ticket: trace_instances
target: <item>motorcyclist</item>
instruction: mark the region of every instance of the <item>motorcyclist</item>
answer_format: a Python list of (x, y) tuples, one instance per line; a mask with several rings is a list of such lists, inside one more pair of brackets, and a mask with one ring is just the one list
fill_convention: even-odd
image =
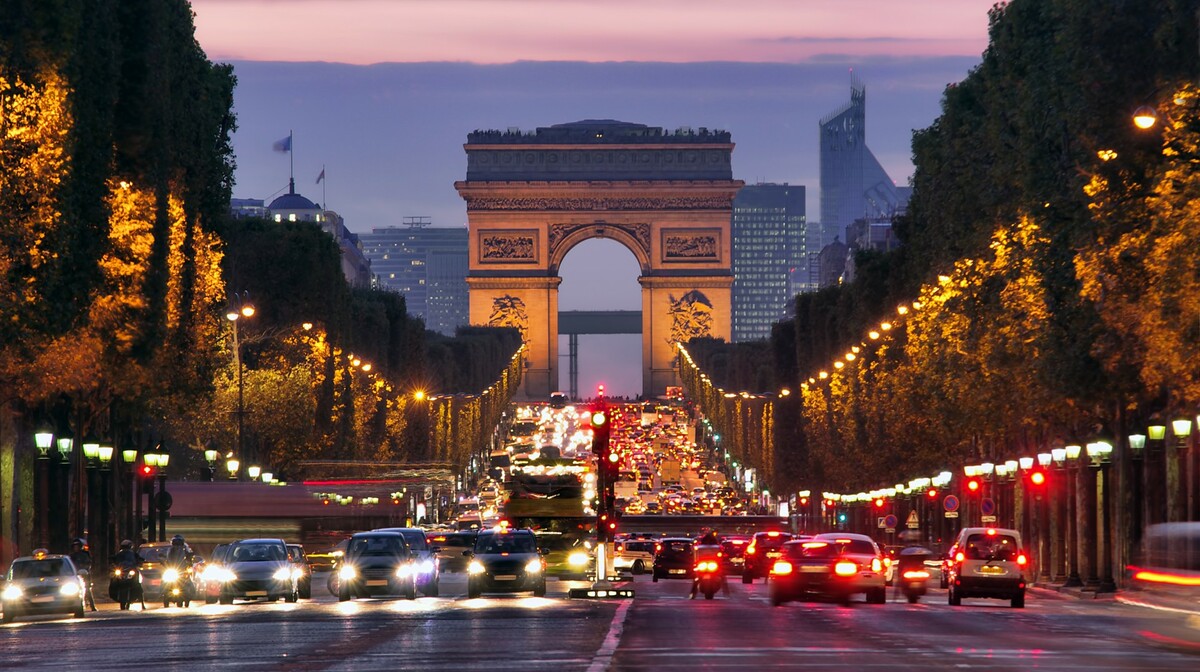
[[(720, 537), (716, 530), (710, 530), (701, 538), (695, 547), (694, 554), (696, 563), (703, 561), (714, 561), (717, 565), (717, 573), (721, 582), (723, 594), (729, 595), (728, 584), (720, 561), (721, 553)], [(699, 591), (700, 578), (698, 573), (694, 573), (689, 599), (694, 599)]]
[(71, 551), (68, 556), (81, 576), (85, 577), (86, 590), (85, 595), (85, 601), (91, 611), (97, 611), (92, 590), (92, 583), (91, 573), (93, 566), (92, 556), (86, 548), (86, 544), (83, 538), (75, 538), (71, 544)]
[(192, 561), (193, 554), (186, 544), (183, 535), (176, 534), (171, 540), (171, 546), (164, 559), (164, 565), (174, 567), (181, 571)]
[[(110, 558), (110, 562), (114, 566), (122, 568), (140, 568), (143, 563), (143, 559), (136, 551), (131, 540), (125, 539), (120, 542), (120, 550)], [(142, 609), (145, 610), (144, 593), (140, 590), (140, 582), (137, 586)], [(110, 594), (112, 589), (112, 585), (110, 582)]]

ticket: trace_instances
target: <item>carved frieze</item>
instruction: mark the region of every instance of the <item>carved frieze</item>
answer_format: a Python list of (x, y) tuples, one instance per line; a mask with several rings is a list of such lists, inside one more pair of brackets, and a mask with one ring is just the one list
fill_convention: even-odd
[(655, 198), (651, 197), (498, 197), (463, 194), (469, 211), (586, 211), (607, 210), (612, 211), (645, 210), (653, 211), (730, 209), (733, 197), (733, 193)]
[(537, 240), (537, 231), (505, 231), (483, 230), (478, 233), (479, 237), (479, 263), (536, 263), (538, 259)]
[(668, 295), (670, 302), (668, 312), (671, 318), (671, 329), (670, 336), (665, 340), (672, 345), (677, 342), (687, 343), (691, 338), (711, 336), (713, 319), (712, 315), (713, 307), (712, 303), (705, 294), (698, 290), (691, 290), (677, 299), (672, 295)]
[(523, 340), (527, 340), (528, 336), (529, 320), (525, 304), (520, 298), (509, 295), (503, 295), (493, 299), (492, 311), (488, 321), (488, 326), (513, 327), (519, 330)]
[(720, 261), (721, 255), (721, 229), (669, 229), (662, 231), (662, 262), (695, 262)]

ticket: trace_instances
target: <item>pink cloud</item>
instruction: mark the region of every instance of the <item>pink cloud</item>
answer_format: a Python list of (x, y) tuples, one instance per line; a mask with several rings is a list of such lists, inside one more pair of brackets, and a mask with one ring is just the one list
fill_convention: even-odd
[(529, 60), (698, 62), (702, 61), (797, 62), (839, 54), (853, 58), (877, 56), (978, 56), (987, 44), (988, 10), (995, 0), (744, 0), (738, 3), (715, 0), (192, 0), (198, 41), (213, 60), (327, 61), (360, 64), (383, 62), (464, 61), (483, 63), (501, 63)]

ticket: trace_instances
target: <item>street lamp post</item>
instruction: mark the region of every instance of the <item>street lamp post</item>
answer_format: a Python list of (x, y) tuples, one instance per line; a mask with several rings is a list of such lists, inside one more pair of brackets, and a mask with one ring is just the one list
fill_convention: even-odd
[[(1149, 426), (1147, 430), (1148, 448), (1145, 468), (1147, 483), (1164, 483), (1166, 479), (1164, 462), (1166, 454), (1166, 426), (1157, 422)], [(1150, 525), (1167, 521), (1166, 504), (1166, 491), (1147, 498), (1147, 511), (1146, 524)]]
[(98, 480), (99, 484), (99, 496), (93, 500), (98, 502), (98, 514), (96, 518), (98, 524), (88, 539), (93, 548), (104, 549), (101, 553), (94, 553), (94, 560), (101, 569), (107, 568), (105, 551), (110, 548), (113, 531), (111, 496), (112, 491), (110, 484), (113, 473), (110, 468), (114, 453), (114, 447), (110, 445), (101, 445), (98, 456), (100, 469)]
[(1084, 546), (1084, 558), (1086, 574), (1084, 590), (1099, 591), (1100, 585), (1098, 548), (1101, 532), (1098, 528), (1099, 488), (1103, 485), (1099, 475), (1101, 467), (1099, 442), (1089, 442), (1086, 446), (1087, 469), (1082, 470), (1086, 475), (1084, 481), (1080, 499), (1083, 510), (1080, 522), (1083, 526), (1081, 535)]
[(171, 503), (166, 487), (167, 477), (167, 472), (170, 456), (168, 452), (164, 451), (158, 454), (158, 466), (159, 492), (155, 501), (150, 504), (157, 510), (158, 526), (158, 541), (166, 541), (166, 523), (167, 513)]
[(1079, 513), (1082, 508), (1079, 500), (1082, 489), (1079, 482), (1082, 478), (1079, 460), (1082, 449), (1080, 445), (1074, 444), (1065, 446), (1065, 455), (1067, 468), (1070, 473), (1067, 479), (1067, 540), (1068, 544), (1067, 561), (1069, 565), (1069, 573), (1064, 586), (1071, 587), (1078, 587), (1083, 585), (1080, 569), (1080, 542)]
[(232, 456), (228, 456), (226, 462), (226, 468), (229, 480), (235, 481), (238, 480), (238, 476), (240, 465), (240, 461)]
[(236, 449), (236, 455), (239, 460), (247, 459), (244, 450), (244, 416), (245, 412), (244, 399), (243, 360), (240, 349), (240, 342), (238, 325), (241, 318), (251, 318), (255, 313), (255, 307), (251, 304), (248, 292), (233, 294), (226, 316), (232, 324), (233, 349), (237, 374), (238, 394)]
[(1057, 482), (1050, 487), (1051, 497), (1052, 519), (1054, 546), (1053, 553), (1053, 581), (1063, 584), (1067, 579), (1067, 539), (1070, 528), (1067, 512), (1067, 495), (1068, 479), (1061, 477), (1066, 473), (1065, 464), (1067, 451), (1064, 446), (1051, 449), (1051, 454), (1055, 469), (1056, 479), (1064, 490), (1060, 491)]
[(1129, 538), (1130, 544), (1136, 547), (1141, 539), (1146, 517), (1146, 504), (1143, 500), (1144, 480), (1143, 457), (1147, 436), (1142, 434), (1132, 434), (1127, 437), (1131, 454), (1133, 471), (1132, 480), (1132, 495), (1131, 528)]
[(35, 468), (37, 476), (37, 525), (36, 525), (38, 545), (43, 548), (48, 547), (50, 522), (49, 517), (49, 465), (49, 450), (53, 440), (53, 434), (48, 431), (40, 431), (34, 434), (35, 444), (38, 451), (35, 464)]
[(1100, 520), (1100, 532), (1103, 540), (1100, 546), (1101, 554), (1098, 592), (1112, 592), (1116, 590), (1113, 568), (1114, 546), (1111, 506), (1111, 454), (1114, 446), (1106, 442), (1095, 442), (1095, 459), (1098, 463)]
[[(1034, 504), (1033, 511), (1038, 531), (1038, 577), (1051, 577), (1051, 557), (1052, 537), (1049, 516), (1049, 503), (1043, 495), (1044, 484), (1034, 483), (1032, 488), (1034, 495)], [(1038, 464), (1041, 470), (1035, 474), (1044, 477), (1044, 472), (1052, 463), (1052, 454), (1048, 452), (1042, 452), (1037, 455)]]
[[(135, 511), (134, 500), (136, 496), (135, 491), (135, 476), (137, 457), (137, 449), (126, 449), (121, 451), (123, 465), (125, 472), (125, 487), (124, 500), (125, 514), (121, 534), (122, 538), (133, 539), (137, 536), (138, 529), (135, 525), (135, 520), (140, 521), (140, 498), (137, 502), (137, 511), (135, 519)], [(112, 547), (104, 549), (106, 553), (110, 551)]]
[(69, 548), (70, 520), (70, 502), (71, 460), (74, 441), (69, 437), (61, 437), (56, 440), (58, 459), (52, 459), (49, 466), (51, 499), (49, 503), (50, 537), (53, 548)]
[(217, 450), (213, 449), (206, 449), (204, 452), (205, 459), (207, 463), (209, 472), (209, 481), (211, 482), (215, 481), (216, 467), (216, 461), (219, 454)]
[(99, 506), (96, 495), (99, 488), (96, 472), (99, 464), (101, 445), (97, 442), (88, 441), (83, 444), (83, 456), (85, 460), (86, 488), (86, 528), (89, 541), (97, 541), (101, 535), (99, 531), (101, 524)]

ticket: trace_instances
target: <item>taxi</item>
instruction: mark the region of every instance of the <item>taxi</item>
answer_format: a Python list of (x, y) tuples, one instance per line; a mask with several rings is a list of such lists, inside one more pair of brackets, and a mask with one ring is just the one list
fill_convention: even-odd
[(16, 558), (11, 564), (5, 577), (4, 587), (0, 591), (3, 607), (0, 622), (8, 623), (19, 615), (54, 613), (69, 613), (78, 618), (83, 618), (85, 613), (84, 595), (85, 587), (82, 579), (68, 556), (48, 553), (45, 549), (36, 549), (32, 555)]

